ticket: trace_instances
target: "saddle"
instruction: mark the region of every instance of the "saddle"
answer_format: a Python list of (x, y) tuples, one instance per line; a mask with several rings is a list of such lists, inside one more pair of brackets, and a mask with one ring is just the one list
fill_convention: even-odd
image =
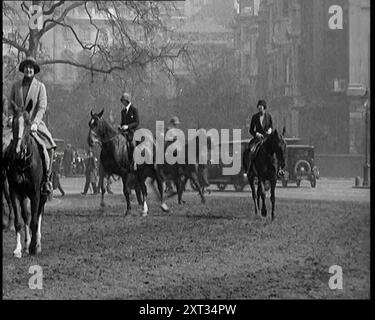
[(258, 153), (260, 148), (264, 141), (264, 139), (260, 139), (254, 138), (249, 143), (249, 148), (248, 146), (250, 156), (252, 160), (255, 159)]

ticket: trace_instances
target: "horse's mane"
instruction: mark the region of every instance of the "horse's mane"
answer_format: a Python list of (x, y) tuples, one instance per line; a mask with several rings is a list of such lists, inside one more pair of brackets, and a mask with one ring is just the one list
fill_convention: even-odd
[(106, 137), (112, 136), (116, 134), (118, 134), (118, 132), (114, 129), (112, 125), (103, 118), (101, 118), (103, 131), (103, 135), (108, 136)]

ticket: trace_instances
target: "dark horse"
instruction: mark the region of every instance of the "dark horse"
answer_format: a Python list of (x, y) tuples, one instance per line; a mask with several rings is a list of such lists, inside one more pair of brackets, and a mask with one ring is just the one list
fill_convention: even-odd
[[(203, 204), (205, 203), (204, 191), (204, 187), (209, 185), (207, 175), (208, 166), (204, 164), (199, 164), (199, 152), (197, 144), (196, 145), (195, 156), (196, 163), (189, 163), (188, 159), (189, 149), (189, 142), (184, 145), (185, 151), (185, 163), (180, 163), (170, 164), (166, 163), (157, 165), (158, 171), (160, 171), (163, 178), (163, 180), (168, 180), (173, 182), (176, 188), (176, 192), (172, 192), (168, 197), (172, 197), (177, 193), (178, 199), (178, 203), (181, 204), (183, 203), (182, 197), (187, 181), (190, 180), (194, 188), (198, 193), (200, 197)], [(198, 136), (195, 140), (198, 141)]]
[[(4, 163), (5, 161), (5, 154), (3, 154), (3, 160), (1, 172), (2, 193), (2, 197), (3, 219), (3, 229), (6, 229), (8, 226), (11, 231), (14, 231), (14, 217), (12, 205), (10, 197), (9, 185), (6, 172), (8, 165), (9, 164)], [(6, 213), (8, 209), (8, 214), (6, 214)], [(7, 210), (6, 207), (6, 203), (7, 205)]]
[[(115, 129), (102, 118), (104, 112), (104, 108), (101, 112), (96, 114), (91, 112), (91, 117), (89, 125), (88, 145), (93, 148), (94, 142), (98, 142), (101, 146), (99, 174), (99, 184), (101, 187), (101, 206), (105, 206), (104, 201), (105, 188), (103, 178), (110, 175), (116, 175), (121, 177), (123, 184), (123, 192), (125, 196), (127, 204), (126, 214), (128, 214), (131, 208), (128, 184), (128, 179), (130, 172), (130, 167), (131, 159), (128, 148), (128, 143), (123, 135), (118, 133)], [(143, 207), (143, 216), (148, 215), (148, 208), (146, 200), (147, 196), (147, 189), (145, 183), (145, 179), (150, 175), (158, 181), (158, 187), (162, 204), (161, 206), (164, 211), (169, 211), (168, 207), (163, 202), (163, 198), (162, 181), (151, 165), (140, 165), (134, 174), (135, 178), (134, 188), (137, 196), (138, 203)]]
[[(285, 166), (285, 156), (286, 144), (283, 138), (285, 131), (285, 127), (281, 136), (275, 129), (270, 135), (266, 135), (252, 164), (249, 168), (249, 148), (245, 149), (243, 156), (243, 164), (246, 169), (248, 179), (251, 189), (255, 207), (255, 214), (257, 214), (259, 209), (259, 201), (262, 197), (262, 205), (261, 212), (264, 217), (267, 215), (267, 211), (265, 203), (266, 194), (265, 193), (265, 185), (267, 180), (270, 184), (271, 194), (270, 198), (272, 206), (272, 210), (271, 214), (272, 220), (274, 219), (275, 199), (275, 191), (277, 179), (277, 175), (282, 173)], [(258, 181), (258, 188), (256, 194), (255, 187), (255, 181), (256, 177)], [(276, 163), (274, 155), (276, 154), (276, 159), (278, 163)]]
[[(8, 150), (12, 135), (12, 129), (7, 127), (7, 120), (4, 116), (3, 121), (3, 137), (2, 154), (1, 177), (2, 194), (3, 224), (3, 229), (9, 228), (12, 231), (14, 231), (14, 217), (12, 205), (10, 197), (9, 185), (7, 175), (7, 170), (9, 166), (9, 162), (6, 156)], [(3, 109), (4, 107), (4, 100), (3, 102)]]
[[(41, 193), (41, 186), (43, 178), (43, 172), (44, 168), (41, 148), (37, 143), (30, 130), (31, 126), (30, 118), (28, 112), (15, 107), (15, 112), (12, 125), (13, 139), (9, 147), (9, 151), (7, 155), (9, 163), (7, 174), (9, 184), (11, 201), (13, 206), (16, 234), (17, 245), (13, 255), (18, 258), (22, 257), (21, 235), (22, 219), (25, 227), (25, 252), (32, 254), (41, 253), (41, 230), (42, 216), (44, 212), (44, 207), (47, 200), (47, 196)], [(30, 200), (30, 211), (28, 207), (28, 200)]]

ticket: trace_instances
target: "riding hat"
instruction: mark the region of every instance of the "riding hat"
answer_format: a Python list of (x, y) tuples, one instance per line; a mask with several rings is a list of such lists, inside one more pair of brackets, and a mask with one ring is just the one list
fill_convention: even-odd
[(122, 99), (123, 98), (129, 102), (131, 101), (131, 95), (128, 93), (124, 92), (122, 95)]
[(176, 116), (175, 116), (171, 118), (170, 123), (171, 123), (175, 125), (180, 124), (179, 118)]
[(264, 108), (265, 110), (267, 107), (266, 101), (264, 100), (259, 100), (257, 104), (257, 109), (261, 104)]
[(19, 71), (23, 73), (24, 71), (25, 66), (30, 65), (34, 68), (34, 74), (36, 74), (40, 72), (40, 68), (36, 61), (33, 57), (27, 57), (25, 60), (20, 63), (19, 67)]

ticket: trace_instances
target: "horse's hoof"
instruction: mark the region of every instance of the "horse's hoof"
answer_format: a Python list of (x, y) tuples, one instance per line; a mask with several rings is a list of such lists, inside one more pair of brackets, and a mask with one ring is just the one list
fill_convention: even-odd
[(265, 210), (263, 211), (261, 212), (263, 213), (261, 213), (263, 217), (266, 217), (267, 215), (267, 211)]
[(149, 214), (146, 212), (142, 212), (142, 215), (140, 216), (145, 217)]
[(105, 206), (106, 206), (104, 202), (101, 202), (100, 205), (103, 209)]
[(170, 209), (169, 208), (164, 202), (161, 206), (162, 211), (167, 212), (169, 212)]
[(21, 251), (15, 251), (13, 254), (15, 258), (16, 258), (20, 259), (22, 256), (22, 255)]
[(125, 211), (125, 216), (126, 216), (130, 215), (131, 211), (130, 209), (129, 209)]

